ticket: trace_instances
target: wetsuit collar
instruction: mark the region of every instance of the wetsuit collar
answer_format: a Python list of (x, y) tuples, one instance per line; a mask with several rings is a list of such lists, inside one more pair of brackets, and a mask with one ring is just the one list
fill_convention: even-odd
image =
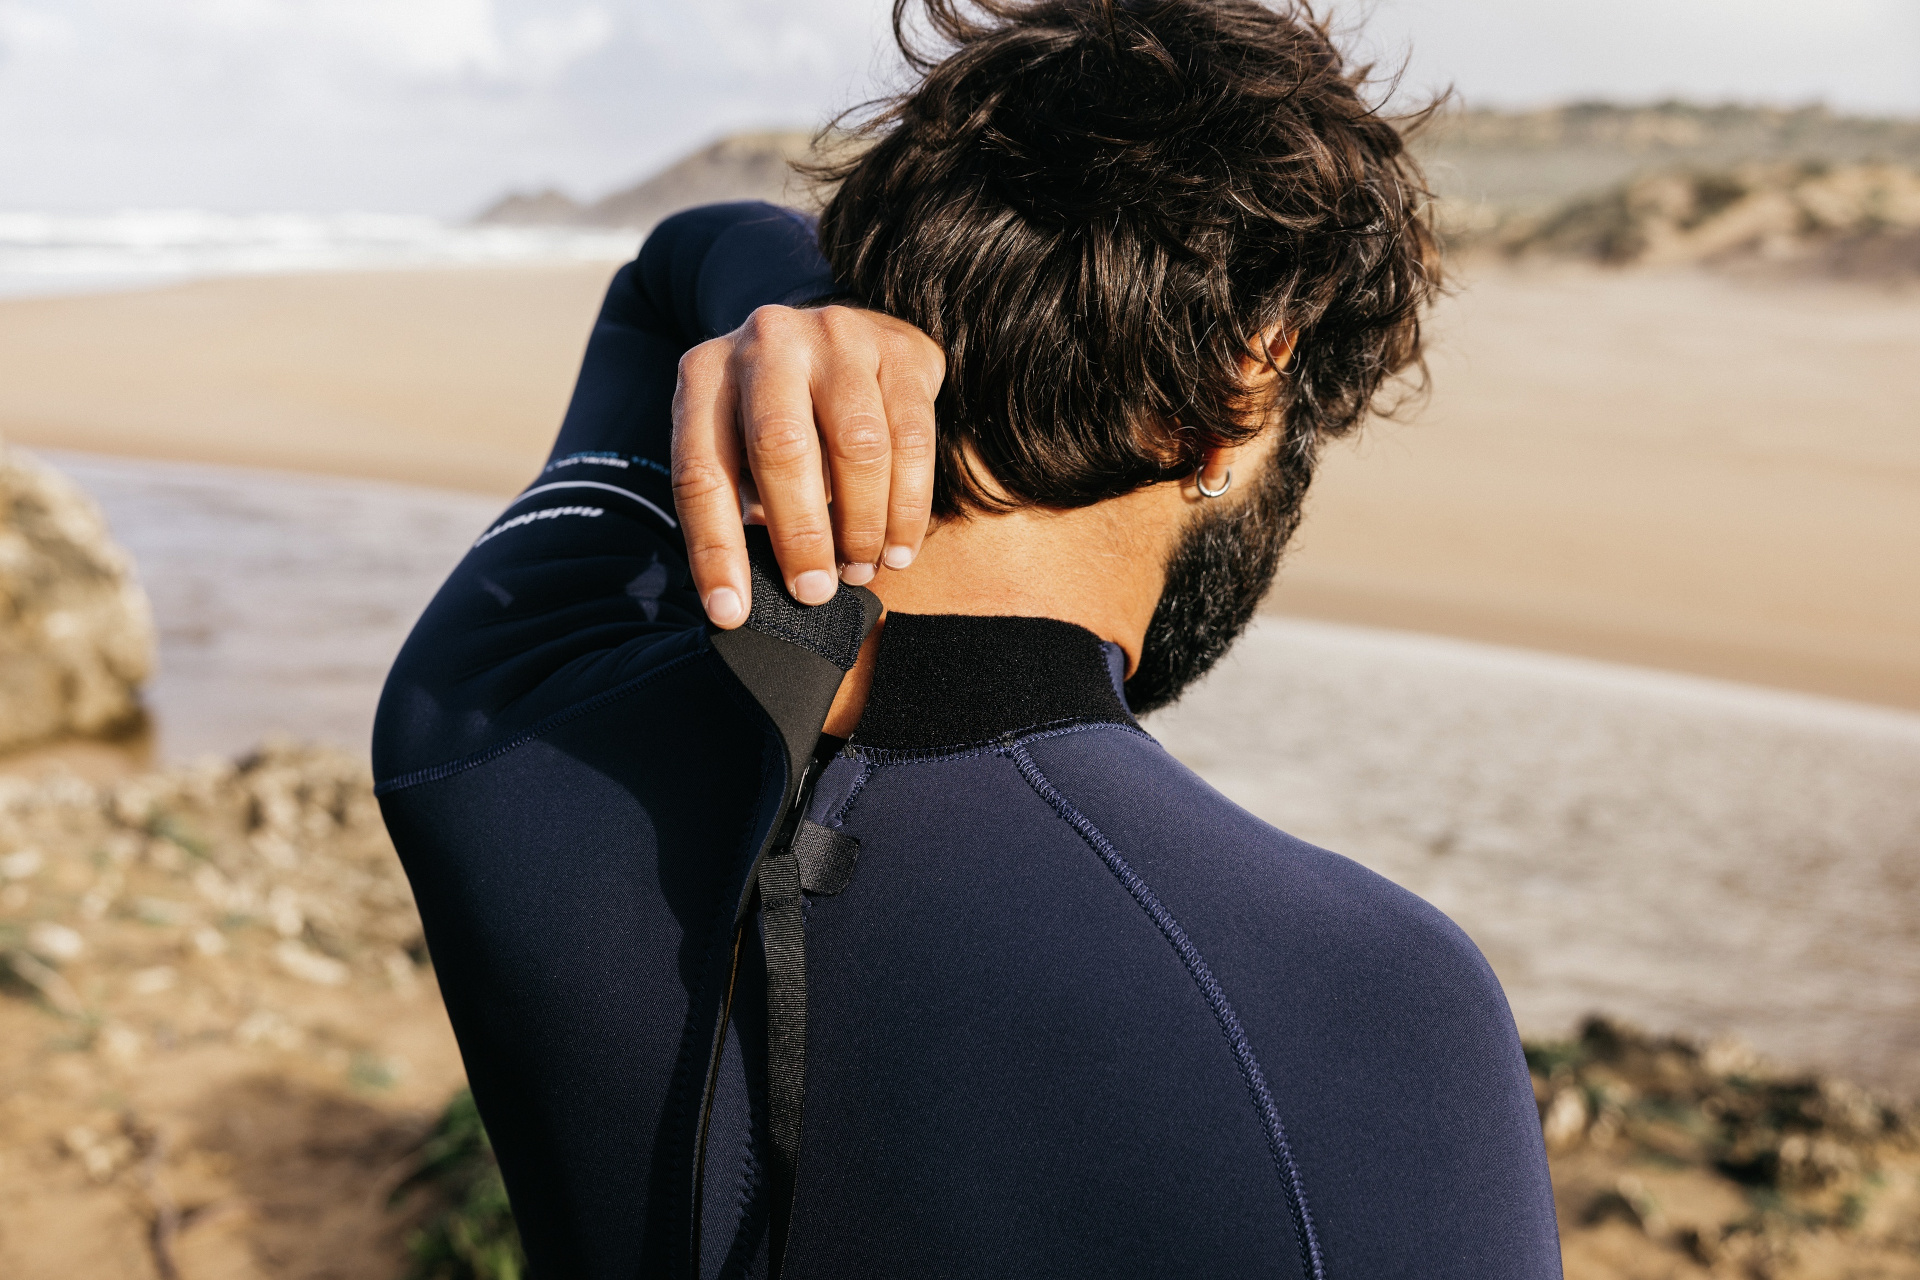
[(1120, 648), (1073, 624), (1048, 618), (889, 613), (880, 635), (877, 662), (868, 702), (851, 742), (879, 750), (952, 750), (1040, 729), (1077, 723), (1134, 723), (1123, 694), (1124, 656)]

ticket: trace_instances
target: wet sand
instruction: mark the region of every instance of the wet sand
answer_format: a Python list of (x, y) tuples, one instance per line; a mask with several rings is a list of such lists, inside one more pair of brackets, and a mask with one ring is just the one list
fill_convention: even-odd
[[(1182, 705), (1153, 719), (1147, 727), (1222, 792), (1271, 823), (1356, 859), (1434, 902), (1462, 925), (1492, 960), (1527, 1034), (1553, 1036), (1596, 1009), (1690, 1035), (1739, 1034), (1785, 1062), (1827, 1067), (1863, 1081), (1920, 1093), (1920, 715), (1671, 674), (1394, 631), (1268, 616)], [(492, 498), (385, 483), (56, 454), (50, 457), (100, 500), (118, 536), (142, 563), (160, 631), (160, 671), (149, 691), (160, 761), (242, 752), (274, 732), (364, 750), (380, 683), (413, 618), (496, 507)]]
[[(1699, 276), (1483, 273), (1438, 318), (1434, 402), (1412, 426), (1380, 426), (1331, 455), (1275, 609), (1212, 684), (1150, 727), (1219, 788), (1269, 821), (1365, 862), (1452, 912), (1492, 958), (1529, 1033), (1556, 1032), (1590, 1008), (1690, 1032), (1738, 1031), (1779, 1057), (1910, 1090), (1920, 1088), (1920, 720), (1912, 715), (1414, 634), (1425, 630), (1920, 708), (1920, 361), (1920, 297), (1832, 287), (1745, 283)], [(151, 689), (160, 759), (242, 750), (273, 729), (362, 749), (380, 677), (415, 613), (497, 504), (531, 474), (555, 429), (608, 267), (215, 282), (146, 294), (0, 304), (0, 431), (16, 443), (411, 481), (437, 488), (56, 455), (98, 497), (147, 576), (162, 630), (161, 672)]]
[(1526, 1034), (1554, 1034), (1592, 1010), (1702, 1037), (1735, 1034), (1784, 1062), (1828, 1068), (1864, 1082), (1920, 1093), (1920, 715), (1635, 668), (1420, 635), (1291, 619), (1267, 618), (1190, 697), (1147, 725), (1173, 752), (1229, 797), (1274, 825), (1353, 858), (1433, 902), (1466, 930), (1492, 962)]
[(38, 447), (386, 479), (497, 494), (514, 493), (535, 473), (558, 427), (601, 296), (617, 263), (408, 271), (212, 280), (160, 289), (95, 296), (0, 301), (0, 439)]
[[(500, 508), (501, 500), (481, 494), (259, 470), (123, 459), (50, 451), (39, 455), (76, 481), (101, 505), (117, 540), (132, 554), (153, 605), (159, 641), (158, 667), (143, 696), (152, 720), (150, 738), (122, 757), (129, 763), (179, 763), (205, 755), (231, 756), (275, 734), (366, 752), (381, 683), (406, 635), (449, 571)], [(78, 772), (114, 772), (98, 746), (77, 758), (71, 743), (56, 754)]]
[[(1271, 608), (1280, 613), (1470, 637), (1920, 708), (1920, 366), (1920, 294), (1675, 274), (1475, 268), (1433, 323), (1435, 395), (1410, 425), (1374, 423), (1357, 442), (1331, 448), (1306, 525)], [(0, 437), (43, 447), (354, 475), (507, 495), (532, 476), (558, 424), (610, 264), (210, 281), (141, 293), (0, 302)]]

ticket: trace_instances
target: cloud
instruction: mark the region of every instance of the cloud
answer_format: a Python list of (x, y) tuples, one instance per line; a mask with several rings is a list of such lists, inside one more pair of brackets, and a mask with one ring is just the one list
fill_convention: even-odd
[(64, 53), (78, 47), (79, 32), (73, 23), (64, 16), (17, 3), (0, 4), (0, 69), (11, 57), (30, 56)]
[(887, 0), (185, 0), (0, 0), (0, 198), (0, 207), (93, 210), (127, 206), (201, 206), (238, 211), (280, 208), (463, 212), (512, 183), (557, 182), (592, 193), (634, 178), (721, 131), (750, 125), (812, 125), (861, 94), (882, 28)]
[[(137, 206), (464, 213), (511, 185), (555, 183), (592, 195), (633, 179), (717, 134), (742, 127), (817, 124), (899, 74), (886, 33), (886, 0), (0, 0), (0, 209), (98, 210)], [(1471, 101), (1532, 102), (1589, 94), (1644, 98), (1667, 93), (1790, 101), (1825, 98), (1850, 106), (1920, 112), (1920, 7), (1911, 0), (1830, 0), (1816, 11), (1791, 0), (1338, 0), (1343, 19), (1371, 19), (1365, 42), (1394, 62), (1411, 50), (1411, 85), (1457, 84)]]

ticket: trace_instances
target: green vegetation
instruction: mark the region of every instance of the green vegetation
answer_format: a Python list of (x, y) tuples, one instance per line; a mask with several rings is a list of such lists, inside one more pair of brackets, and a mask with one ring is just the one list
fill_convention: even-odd
[[(1586, 1227), (1621, 1219), (1705, 1262), (1732, 1250), (1819, 1232), (1871, 1236), (1872, 1243), (1908, 1250), (1920, 1245), (1920, 1225), (1897, 1207), (1871, 1221), (1892, 1170), (1907, 1185), (1920, 1139), (1912, 1109), (1836, 1080), (1776, 1071), (1739, 1045), (1700, 1046), (1684, 1038), (1655, 1036), (1600, 1018), (1590, 1018), (1571, 1041), (1532, 1043), (1526, 1048), (1549, 1150), (1565, 1170), (1582, 1169), (1580, 1177), (1560, 1177), (1558, 1191)], [(1670, 1223), (1640, 1175), (1653, 1179), (1654, 1171), (1684, 1173), (1731, 1190), (1746, 1210), (1718, 1222)], [(1622, 1174), (1611, 1184), (1595, 1180), (1603, 1167)]]
[(412, 1266), (407, 1280), (521, 1280), (526, 1270), (526, 1261), (503, 1183), (490, 1143), (470, 1091), (457, 1093), (420, 1146), (414, 1170), (395, 1190), (388, 1204), (395, 1208), (418, 1189), (431, 1189), (438, 1199), (433, 1211), (410, 1241)]

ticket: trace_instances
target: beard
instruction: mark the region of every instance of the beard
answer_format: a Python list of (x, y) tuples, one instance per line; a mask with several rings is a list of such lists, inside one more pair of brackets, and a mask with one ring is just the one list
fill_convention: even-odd
[(1124, 685), (1130, 709), (1138, 717), (1171, 704), (1213, 667), (1245, 629), (1275, 579), (1284, 547), (1299, 524), (1314, 462), (1312, 454), (1301, 455), (1284, 436), (1241, 497), (1206, 500), (1186, 527), (1169, 558), (1165, 587), (1148, 626), (1137, 671)]

